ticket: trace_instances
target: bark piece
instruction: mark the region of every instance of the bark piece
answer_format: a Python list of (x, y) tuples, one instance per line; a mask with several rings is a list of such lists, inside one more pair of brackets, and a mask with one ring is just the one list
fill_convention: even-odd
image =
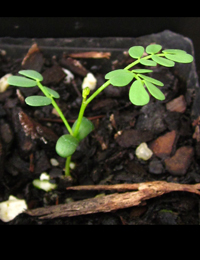
[(167, 103), (166, 106), (167, 110), (174, 112), (177, 112), (184, 113), (186, 109), (187, 104), (186, 103), (185, 99), (183, 95), (180, 96)]
[(87, 199), (66, 204), (51, 206), (43, 208), (39, 208), (31, 210), (28, 210), (24, 213), (34, 216), (40, 216), (39, 219), (50, 219), (58, 217), (67, 217), (83, 215), (101, 212), (109, 212), (115, 210), (141, 205), (147, 200), (161, 195), (167, 193), (174, 191), (185, 191), (193, 193), (200, 195), (200, 184), (191, 185), (187, 184), (169, 183), (162, 181), (153, 181), (155, 182), (150, 182), (134, 184), (128, 184), (106, 185), (94, 185), (71, 187), (66, 188), (69, 190), (116, 190), (120, 191), (125, 190), (138, 190), (124, 193), (116, 193), (109, 195)]
[(109, 52), (100, 52), (92, 51), (90, 52), (86, 52), (76, 53), (72, 53), (67, 56), (70, 56), (72, 58), (96, 58), (94, 59), (104, 58), (109, 59), (111, 55), (111, 53)]
[(24, 69), (28, 69), (35, 70), (39, 72), (40, 72), (44, 63), (44, 60), (43, 55), (40, 51), (38, 47), (37, 43), (34, 43), (30, 48), (27, 53), (22, 62), (22, 68)]
[(122, 134), (118, 135), (116, 139), (117, 143), (122, 147), (129, 148), (127, 147), (135, 146), (135, 147), (139, 145), (143, 142), (147, 142), (153, 139), (153, 133), (148, 130), (142, 130), (128, 129), (123, 131)]

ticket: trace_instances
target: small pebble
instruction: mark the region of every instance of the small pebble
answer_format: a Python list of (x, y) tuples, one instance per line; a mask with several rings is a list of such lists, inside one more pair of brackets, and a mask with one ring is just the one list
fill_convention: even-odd
[(64, 68), (62, 68), (63, 72), (66, 74), (65, 81), (64, 82), (68, 84), (69, 83), (74, 79), (74, 75), (71, 73), (72, 72)]
[(175, 130), (172, 131), (167, 133), (161, 136), (160, 136), (149, 145), (149, 147), (153, 152), (156, 156), (163, 159), (169, 157), (171, 153), (174, 145), (177, 134)]
[(135, 153), (137, 157), (141, 159), (146, 160), (150, 159), (153, 154), (153, 152), (148, 148), (147, 144), (143, 142), (143, 143), (140, 144), (136, 149)]
[(84, 88), (89, 87), (90, 90), (94, 90), (96, 88), (97, 80), (92, 73), (88, 73), (86, 77), (84, 79), (82, 85), (82, 89), (86, 89)]
[(184, 147), (180, 147), (176, 152), (175, 155), (170, 158), (165, 159), (165, 162), (166, 170), (172, 174), (173, 175), (177, 175), (181, 176), (186, 174), (187, 170), (189, 167), (192, 161), (192, 159), (194, 155), (194, 150), (192, 147), (186, 146), (182, 146)]
[(0, 80), (0, 93), (1, 93), (5, 92), (9, 85), (7, 81), (8, 77), (12, 76), (12, 74), (7, 74), (3, 76)]
[(20, 214), (27, 209), (27, 205), (25, 200), (21, 199), (19, 199), (11, 195), (10, 195), (8, 200), (0, 203), (0, 219), (4, 222), (8, 222), (12, 220), (18, 215)]
[(149, 172), (155, 174), (161, 174), (163, 171), (163, 166), (161, 162), (156, 158), (152, 160), (149, 165)]
[(55, 158), (51, 158), (50, 161), (51, 165), (54, 166), (58, 166), (59, 164), (59, 163)]

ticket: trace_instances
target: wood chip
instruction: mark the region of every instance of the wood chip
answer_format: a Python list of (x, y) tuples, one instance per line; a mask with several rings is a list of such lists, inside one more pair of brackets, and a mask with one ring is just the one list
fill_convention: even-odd
[(68, 54), (70, 55), (67, 55), (73, 58), (93, 58), (97, 59), (104, 58), (109, 59), (111, 55), (111, 53), (109, 52), (98, 52), (93, 51), (89, 52), (75, 53)]

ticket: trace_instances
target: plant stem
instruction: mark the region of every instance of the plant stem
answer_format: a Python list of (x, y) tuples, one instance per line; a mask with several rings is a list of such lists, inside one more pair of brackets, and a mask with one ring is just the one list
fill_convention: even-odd
[(44, 95), (52, 100), (52, 104), (54, 108), (55, 108), (59, 115), (66, 127), (70, 134), (73, 135), (72, 129), (71, 128), (67, 121), (62, 112), (55, 101), (51, 95), (49, 95), (49, 93), (44, 89), (42, 84), (38, 81), (37, 80), (37, 84), (40, 89), (44, 94)]
[(93, 93), (85, 102), (86, 106), (101, 92), (102, 91), (110, 84), (110, 80), (107, 81)]
[(70, 168), (71, 156), (68, 156), (66, 160), (65, 167), (65, 176), (71, 176), (70, 173)]

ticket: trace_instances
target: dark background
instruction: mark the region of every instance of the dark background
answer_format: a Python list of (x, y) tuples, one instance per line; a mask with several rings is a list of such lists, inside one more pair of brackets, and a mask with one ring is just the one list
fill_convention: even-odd
[(200, 74), (200, 17), (118, 17), (46, 17), (0, 17), (0, 37), (10, 36), (11, 37), (45, 38), (88, 37), (136, 37), (148, 34), (161, 32), (166, 29), (168, 29), (174, 32), (182, 34), (184, 36), (188, 37), (193, 41), (198, 74)]

